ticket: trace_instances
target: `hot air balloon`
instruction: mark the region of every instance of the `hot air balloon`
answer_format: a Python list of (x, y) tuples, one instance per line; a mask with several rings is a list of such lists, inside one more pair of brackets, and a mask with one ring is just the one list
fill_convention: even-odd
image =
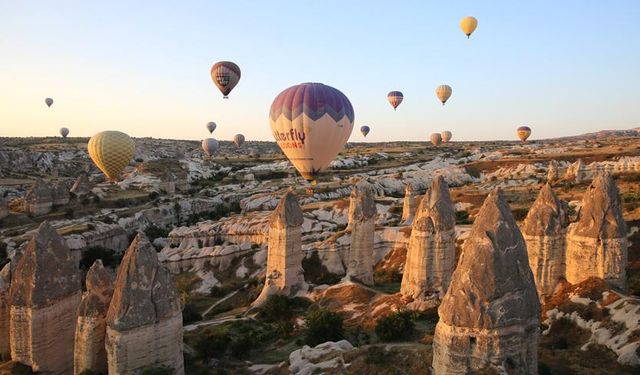
[(51, 106), (53, 103), (54, 102), (52, 98), (47, 98), (46, 97), (45, 102), (48, 107), (52, 107)]
[(135, 149), (135, 143), (127, 134), (117, 131), (104, 131), (94, 135), (88, 142), (88, 151), (91, 158), (97, 167), (112, 181), (116, 181), (125, 167), (128, 165), (133, 157)]
[(462, 19), (460, 23), (460, 26), (462, 30), (465, 34), (469, 38), (472, 33), (474, 32), (477, 27), (478, 22), (477, 19), (471, 16), (467, 16)]
[(400, 105), (403, 100), (403, 94), (399, 91), (392, 91), (388, 93), (387, 98), (389, 102), (395, 110)]
[(335, 157), (343, 148), (349, 137), (353, 128), (354, 116), (354, 110), (348, 98), (340, 91), (332, 87), (319, 83), (303, 83), (288, 88), (283, 91), (274, 99), (270, 111), (270, 125), (274, 138), (284, 153), (304, 178), (314, 184), (319, 173), (326, 168)]
[(452, 137), (452, 133), (450, 131), (446, 130), (441, 133), (442, 142), (446, 143), (450, 141)]
[(207, 138), (202, 141), (202, 148), (207, 155), (211, 158), (213, 154), (214, 154), (218, 151), (219, 147), (218, 141), (212, 138)]
[(526, 142), (529, 137), (531, 133), (531, 128), (527, 126), (522, 126), (517, 129), (517, 135), (519, 138), (523, 143)]
[(442, 138), (440, 133), (432, 133), (430, 137), (430, 140), (433, 145), (437, 147), (438, 146), (442, 143)]
[(62, 137), (65, 138), (67, 137), (69, 133), (69, 129), (65, 127), (63, 127), (59, 129), (59, 132)]
[(449, 99), (452, 94), (452, 89), (450, 86), (446, 85), (441, 85), (437, 87), (435, 91), (436, 95), (442, 104), (443, 105), (445, 105), (446, 101)]
[(207, 130), (211, 133), (215, 130), (217, 126), (215, 122), (208, 122), (206, 126)]
[(365, 125), (360, 128), (360, 131), (363, 136), (366, 137), (370, 131), (370, 127)]
[(242, 145), (245, 141), (245, 139), (244, 135), (240, 134), (236, 134), (234, 137), (234, 142), (237, 147), (241, 147)]
[(221, 61), (214, 64), (211, 69), (211, 77), (214, 83), (222, 93), (224, 98), (226, 99), (230, 93), (240, 80), (241, 74), (240, 68), (235, 63), (227, 61)]

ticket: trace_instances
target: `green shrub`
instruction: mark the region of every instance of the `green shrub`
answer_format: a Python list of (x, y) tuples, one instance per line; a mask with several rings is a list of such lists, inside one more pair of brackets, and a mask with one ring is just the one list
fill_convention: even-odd
[(120, 263), (121, 259), (121, 255), (110, 249), (102, 247), (96, 246), (97, 247), (92, 247), (83, 252), (80, 262), (80, 268), (86, 270), (90, 268), (97, 259), (101, 259), (105, 267), (115, 268)]
[(152, 225), (148, 227), (143, 231), (149, 240), (152, 244), (154, 240), (158, 238), (164, 238), (168, 237), (169, 231), (166, 229), (158, 227), (154, 225)]
[(304, 257), (302, 261), (302, 267), (304, 271), (305, 280), (316, 285), (327, 284), (331, 285), (338, 283), (342, 278), (338, 275), (330, 272), (322, 263), (317, 251), (313, 251), (309, 257)]
[(288, 297), (281, 295), (272, 295), (267, 298), (265, 303), (261, 306), (260, 311), (260, 317), (268, 321), (283, 321), (290, 320), (293, 316), (292, 305), (290, 300)]
[(161, 366), (157, 367), (148, 367), (141, 370), (140, 373), (142, 375), (170, 375), (174, 374), (174, 369), (170, 367), (166, 366)]
[(189, 324), (193, 322), (199, 321), (203, 318), (202, 317), (197, 311), (195, 307), (192, 303), (187, 303), (186, 305), (185, 303), (183, 310), (182, 309), (183, 324)]
[(375, 332), (379, 339), (384, 342), (403, 340), (411, 336), (414, 330), (414, 323), (412, 319), (411, 312), (403, 310), (382, 318), (377, 321)]
[(201, 359), (207, 361), (217, 357), (219, 357), (225, 353), (230, 341), (228, 334), (214, 333), (210, 333), (205, 336), (200, 338), (195, 345), (195, 349)]
[(344, 338), (343, 318), (338, 314), (326, 309), (314, 309), (305, 315), (305, 343), (311, 346), (315, 346), (321, 343), (329, 341), (338, 341)]
[(461, 225), (472, 224), (472, 222), (469, 218), (469, 213), (466, 211), (457, 211), (455, 212), (456, 218), (456, 224)]
[(374, 281), (376, 285), (382, 284), (397, 283), (402, 281), (403, 276), (398, 269), (394, 268), (386, 268), (384, 269), (379, 269), (374, 272)]

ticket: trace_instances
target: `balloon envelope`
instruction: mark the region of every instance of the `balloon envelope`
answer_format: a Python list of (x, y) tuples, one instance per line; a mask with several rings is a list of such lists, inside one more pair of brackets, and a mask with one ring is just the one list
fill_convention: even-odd
[(212, 138), (207, 138), (202, 141), (202, 148), (206, 154), (210, 157), (218, 151), (219, 147), (218, 141)]
[(60, 128), (59, 132), (62, 137), (65, 138), (67, 137), (69, 133), (69, 129), (65, 127), (61, 127), (63, 128)]
[(349, 99), (340, 91), (332, 87), (319, 83), (304, 83), (287, 88), (274, 99), (270, 111), (270, 125), (274, 138), (284, 153), (303, 177), (310, 181), (314, 181), (320, 172), (328, 167), (330, 163), (343, 148), (353, 130), (354, 111)]
[(95, 164), (109, 179), (113, 181), (117, 180), (123, 170), (130, 162), (133, 157), (135, 149), (135, 143), (127, 134), (117, 131), (104, 131), (94, 135), (88, 142), (88, 151), (91, 158)]
[(47, 98), (46, 97), (45, 102), (48, 107), (52, 107), (51, 106), (53, 103), (53, 99), (51, 98)]
[(430, 140), (433, 145), (436, 146), (440, 145), (442, 142), (442, 138), (440, 133), (432, 133), (430, 137)]
[(370, 131), (370, 127), (368, 126), (363, 126), (360, 128), (360, 132), (364, 135), (362, 136), (366, 137)]
[(228, 98), (229, 94), (238, 83), (241, 76), (240, 68), (235, 63), (227, 61), (221, 61), (214, 64), (211, 69), (211, 77), (214, 83), (222, 93), (224, 98)]
[(215, 130), (217, 126), (215, 122), (208, 122), (206, 126), (207, 130), (211, 133)]
[(400, 105), (403, 100), (403, 96), (402, 92), (398, 91), (392, 91), (388, 93), (387, 98), (389, 102), (394, 109), (394, 110)]
[(435, 94), (443, 105), (445, 104), (452, 94), (452, 89), (450, 86), (446, 85), (441, 85), (436, 88)]
[(446, 130), (441, 133), (442, 142), (446, 143), (450, 141), (452, 137), (452, 133), (450, 131)]
[(469, 38), (472, 33), (474, 32), (477, 27), (478, 22), (477, 19), (471, 16), (467, 16), (462, 19), (460, 23), (460, 26), (462, 30), (465, 34)]
[(526, 141), (529, 137), (531, 133), (531, 128), (527, 126), (522, 126), (517, 129), (517, 135), (522, 142), (526, 142)]
[(234, 142), (237, 147), (239, 147), (245, 142), (245, 138), (244, 135), (240, 134), (236, 134), (234, 137)]

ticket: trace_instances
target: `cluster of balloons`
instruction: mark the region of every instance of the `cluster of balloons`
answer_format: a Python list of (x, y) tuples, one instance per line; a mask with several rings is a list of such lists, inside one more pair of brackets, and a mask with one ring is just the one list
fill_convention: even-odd
[[(63, 139), (67, 137), (69, 133), (69, 129), (65, 127), (63, 127), (59, 129), (59, 133), (62, 137)], [(44, 100), (48, 108), (49, 108), (53, 105), (54, 101), (52, 98), (48, 97)]]

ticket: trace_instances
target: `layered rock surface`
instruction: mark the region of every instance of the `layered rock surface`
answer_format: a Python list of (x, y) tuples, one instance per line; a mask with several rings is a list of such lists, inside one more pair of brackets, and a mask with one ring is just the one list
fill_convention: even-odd
[(585, 193), (578, 221), (569, 227), (567, 239), (566, 262), (566, 280), (574, 284), (591, 277), (599, 277), (616, 287), (625, 288), (626, 284), (627, 250), (628, 245), (626, 237), (627, 233), (627, 227), (622, 215), (622, 207), (617, 186), (609, 174), (600, 174), (592, 182)]
[(0, 357), (8, 358), (10, 353), (10, 336), (9, 332), (10, 328), (10, 298), (9, 291), (11, 279), (11, 263), (9, 263), (4, 266), (0, 272)]
[(179, 296), (168, 271), (160, 265), (154, 248), (144, 235), (138, 234), (126, 252), (118, 271), (113, 295), (106, 318), (106, 348), (108, 363), (108, 372), (115, 374), (136, 374), (144, 368), (166, 366), (172, 369), (174, 374), (184, 374), (182, 343), (182, 317)]
[(82, 198), (91, 193), (92, 185), (87, 175), (83, 173), (79, 176), (71, 187), (70, 192), (74, 194), (77, 198)]
[(567, 207), (566, 203), (557, 198), (549, 184), (545, 184), (540, 191), (536, 200), (531, 207), (523, 224), (522, 233), (526, 242), (530, 268), (533, 274), (540, 299), (553, 293), (559, 279), (565, 277), (565, 243), (566, 229), (568, 225)]
[(52, 190), (44, 180), (38, 178), (24, 196), (24, 207), (23, 209), (25, 213), (29, 213), (35, 215), (43, 215), (48, 213), (51, 211), (53, 204)]
[(455, 265), (456, 236), (455, 231), (455, 210), (450, 197), (448, 185), (442, 176), (438, 176), (434, 180), (431, 190), (427, 192), (420, 205), (412, 227), (404, 270), (401, 288), (401, 293), (404, 297), (417, 302), (431, 301), (435, 304), (446, 294)]
[(52, 195), (52, 204), (55, 206), (59, 206), (68, 204), (70, 199), (69, 190), (64, 182), (65, 181), (58, 181), (53, 184), (51, 189)]
[(347, 230), (351, 232), (351, 243), (347, 267), (347, 278), (357, 281), (367, 285), (373, 285), (373, 270), (375, 222), (377, 211), (372, 188), (370, 184), (363, 180), (356, 184), (353, 189), (350, 197), (349, 218)]
[(558, 180), (559, 178), (559, 168), (558, 164), (556, 160), (551, 160), (549, 163), (548, 167), (547, 176), (547, 183), (552, 183)]
[(8, 205), (7, 201), (1, 193), (0, 194), (0, 220), (8, 216), (10, 212), (9, 211)]
[(540, 318), (540, 306), (532, 273), (529, 267), (524, 240), (501, 191), (495, 189), (486, 199), (473, 225), (469, 238), (465, 241), (458, 265), (453, 274), (450, 287), (438, 310), (440, 319), (436, 326), (433, 348), (433, 368), (435, 374), (462, 374), (478, 372), (518, 374), (537, 374), (537, 352)]
[(405, 186), (405, 194), (403, 204), (403, 210), (401, 220), (402, 225), (412, 225), (414, 220), (415, 210), (415, 196), (412, 185), (408, 182)]

